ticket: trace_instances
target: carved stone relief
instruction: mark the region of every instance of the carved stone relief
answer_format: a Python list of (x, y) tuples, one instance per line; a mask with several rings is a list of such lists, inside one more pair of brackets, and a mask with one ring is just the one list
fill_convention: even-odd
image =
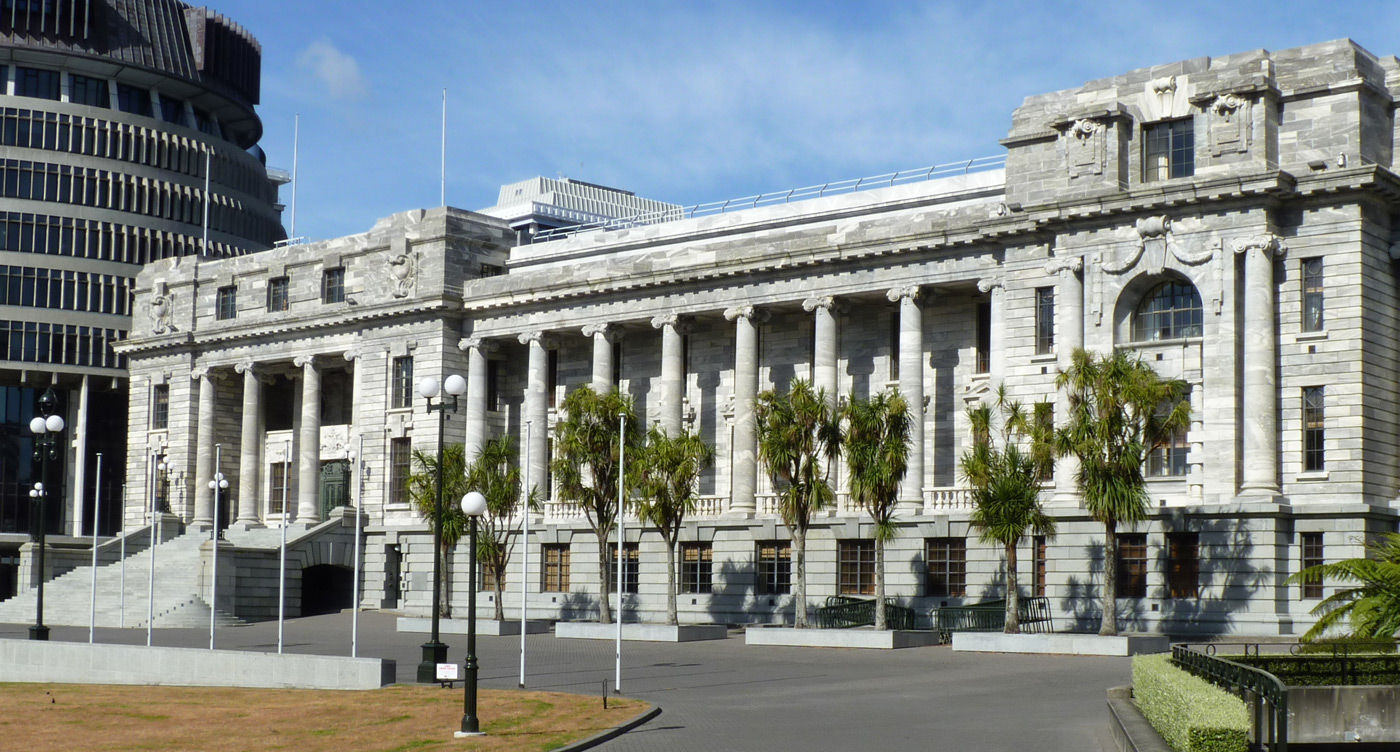
[(155, 334), (164, 334), (176, 331), (173, 322), (174, 294), (163, 292), (152, 296), (150, 303), (150, 309), (153, 322), (151, 331)]
[(401, 298), (407, 297), (412, 293), (415, 286), (418, 270), (416, 255), (409, 251), (405, 251), (391, 256), (388, 260), (388, 271), (392, 287), (392, 297)]
[(1207, 109), (1211, 155), (1218, 156), (1228, 152), (1242, 153), (1248, 151), (1251, 129), (1251, 103), (1247, 98), (1234, 94), (1224, 94), (1216, 97)]
[(1092, 175), (1100, 175), (1104, 172), (1107, 155), (1107, 127), (1105, 123), (1091, 118), (1082, 118), (1072, 122), (1066, 131), (1063, 140), (1066, 145), (1067, 166), (1071, 178)]

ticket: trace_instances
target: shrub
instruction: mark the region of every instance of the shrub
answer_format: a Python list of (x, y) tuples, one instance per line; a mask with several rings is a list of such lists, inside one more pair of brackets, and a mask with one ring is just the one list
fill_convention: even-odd
[(1134, 656), (1132, 665), (1133, 691), (1136, 702), (1146, 718), (1176, 752), (1246, 752), (1251, 723), (1243, 701), (1220, 688), (1173, 665), (1168, 654)]

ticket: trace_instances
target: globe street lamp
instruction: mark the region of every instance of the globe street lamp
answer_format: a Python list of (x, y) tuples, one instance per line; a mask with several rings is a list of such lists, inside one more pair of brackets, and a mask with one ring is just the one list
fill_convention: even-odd
[(446, 413), (450, 410), (455, 413), (458, 408), (458, 397), (466, 392), (466, 382), (462, 376), (454, 374), (447, 377), (441, 388), (452, 398), (450, 408), (444, 399), (435, 404), (433, 400), (439, 395), (439, 383), (437, 377), (427, 376), (418, 382), (418, 392), (427, 402), (427, 412), (438, 412), (437, 463), (433, 545), (434, 555), (432, 607), (430, 641), (422, 645), (422, 659), (418, 668), (418, 682), (430, 683), (436, 680), (436, 665), (446, 661), (447, 646), (439, 641), (439, 631), (441, 587), (441, 551), (443, 484), (443, 456)]
[[(210, 600), (209, 605), (211, 610), (209, 647), (212, 651), (215, 647), (217, 610), (217, 570), (221, 515), (220, 505), (221, 495), (229, 488), (229, 482), (221, 471), (221, 444), (215, 444), (214, 477), (208, 482), (208, 486), (213, 492), (213, 523), (211, 535), (212, 543), (212, 555)], [(279, 633), (279, 653), (280, 651), (280, 631)]]
[(45, 641), (49, 639), (49, 628), (43, 624), (47, 507), (48, 489), (51, 485), (48, 474), (50, 460), (57, 460), (58, 436), (63, 430), (66, 424), (61, 416), (53, 414), (57, 406), (57, 399), (52, 388), (48, 388), (37, 402), (40, 414), (31, 420), (29, 426), (35, 437), (34, 459), (40, 461), (40, 480), (29, 493), (31, 500), (31, 539), (38, 543), (38, 580), (35, 624), (29, 628), (29, 639)]
[(453, 735), (459, 737), (481, 735), (479, 720), (477, 716), (477, 687), (478, 665), (475, 651), (476, 637), (477, 551), (478, 518), (486, 512), (487, 502), (483, 494), (472, 490), (461, 499), (461, 509), (468, 516), (470, 523), (469, 577), (468, 638), (467, 653), (464, 670), (464, 713), (461, 723), (461, 729)]

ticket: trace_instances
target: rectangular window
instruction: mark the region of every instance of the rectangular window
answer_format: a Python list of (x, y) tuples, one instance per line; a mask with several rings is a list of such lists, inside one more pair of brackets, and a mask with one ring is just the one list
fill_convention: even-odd
[(25, 67), (16, 67), (15, 92), (17, 96), (31, 97), (58, 101), (60, 98), (60, 73), (56, 71), (29, 68)]
[(543, 544), (542, 549), (542, 559), (543, 559), (541, 588), (543, 592), (568, 592), (570, 588), (570, 551), (569, 544)]
[(1034, 536), (1032, 540), (1033, 554), (1032, 585), (1032, 594), (1037, 597), (1045, 597), (1047, 593), (1046, 583), (1048, 568), (1048, 553), (1046, 536)]
[(284, 499), (288, 499), (288, 484), (290, 469), (288, 464), (280, 462), (269, 465), (269, 485), (268, 512), (272, 515), (282, 515), (284, 511), (283, 505)]
[[(479, 576), (478, 591), (492, 591), (496, 590), (497, 584), (497, 573), (491, 563), (484, 561), (480, 561), (478, 570)], [(500, 577), (500, 586), (503, 592), (507, 586), (505, 577), (503, 573)]]
[(1053, 456), (1053, 448), (1052, 444), (1054, 428), (1054, 404), (1050, 402), (1036, 402), (1033, 409), (1033, 419), (1036, 436), (1044, 437), (1043, 441), (1032, 445), (1032, 455), (1039, 464), (1037, 471), (1037, 479), (1042, 482), (1047, 482), (1053, 480), (1055, 466)]
[(1144, 180), (1149, 182), (1190, 176), (1194, 175), (1194, 124), (1191, 118), (1148, 125), (1144, 130)]
[[(1154, 447), (1148, 457), (1148, 475), (1152, 477), (1185, 477), (1188, 473), (1189, 443), (1187, 439), (1187, 430), (1183, 428), (1170, 436), (1160, 445)], [(1159, 416), (1165, 416), (1166, 406), (1159, 412)]]
[(682, 556), (680, 576), (680, 593), (707, 594), (712, 592), (712, 572), (713, 550), (711, 543), (682, 543)]
[(1035, 288), (1035, 353), (1039, 355), (1050, 354), (1054, 350), (1055, 299), (1053, 287)]
[(767, 541), (756, 543), (756, 593), (763, 595), (783, 595), (791, 593), (791, 544), (786, 541)]
[[(622, 588), (624, 593), (635, 594), (639, 592), (638, 584), (639, 566), (639, 543), (624, 543), (623, 550), (622, 577)], [(610, 563), (607, 575), (607, 585), (610, 592), (617, 593), (617, 572), (618, 560), (616, 543), (610, 543), (609, 548), (609, 555)]]
[(557, 391), (558, 381), (559, 351), (554, 349), (547, 350), (547, 380), (546, 382), (548, 407), (552, 409), (557, 407)]
[(272, 312), (283, 312), (289, 309), (289, 279), (284, 276), (269, 279), (267, 285), (267, 311)]
[(391, 398), (390, 409), (396, 409), (411, 408), (414, 387), (413, 380), (413, 360), (411, 356), (394, 357), (392, 362), (391, 385)]
[(153, 115), (151, 98), (149, 90), (118, 83), (117, 90), (118, 107), (123, 112), (149, 117)]
[(323, 304), (334, 304), (344, 302), (345, 297), (344, 290), (344, 268), (339, 267), (323, 270), (321, 291)]
[(874, 593), (874, 540), (844, 540), (838, 542), (838, 593), (845, 595), (870, 595)]
[(1172, 533), (1167, 536), (1168, 550), (1167, 584), (1170, 598), (1199, 598), (1199, 536), (1195, 533)]
[(1303, 388), (1303, 408), (1304, 472), (1320, 472), (1325, 470), (1325, 453), (1324, 386)]
[(1136, 533), (1124, 533), (1117, 536), (1118, 555), (1117, 560), (1117, 598), (1145, 598), (1147, 593), (1147, 551), (1146, 534)]
[(487, 382), (486, 409), (489, 411), (500, 411), (500, 406), (499, 391), (500, 361), (492, 360), (487, 360)]
[(408, 491), (408, 482), (411, 472), (411, 441), (408, 437), (390, 439), (389, 476), (389, 503), (394, 504), (407, 504), (410, 499)]
[(1302, 260), (1302, 285), (1303, 313), (1302, 330), (1306, 332), (1323, 331), (1324, 323), (1323, 259), (1319, 257)]
[(160, 384), (154, 386), (152, 394), (151, 428), (159, 430), (169, 428), (169, 385)]
[(888, 377), (889, 381), (898, 381), (900, 373), (899, 365), (900, 357), (900, 312), (896, 310), (890, 315), (888, 340), (889, 344), (889, 354)]
[(237, 290), (236, 286), (226, 286), (217, 288), (216, 295), (216, 320), (230, 320), (235, 318), (237, 309), (236, 300), (236, 294)]
[(69, 102), (93, 107), (110, 108), (110, 102), (108, 84), (106, 80), (87, 77), (70, 73)]
[(485, 278), (499, 276), (503, 273), (503, 267), (497, 265), (482, 263), (480, 266), (480, 277)]
[(620, 387), (622, 367), (622, 361), (623, 349), (620, 341), (612, 343), (612, 383), (614, 387)]
[[(1320, 532), (1301, 533), (1301, 568), (1306, 569), (1310, 567), (1319, 566), (1324, 563), (1324, 534)], [(1313, 582), (1306, 582), (1301, 587), (1301, 597), (1305, 599), (1319, 599), (1323, 597), (1323, 584), (1320, 579)]]
[(163, 120), (169, 123), (184, 126), (188, 126), (188, 122), (185, 115), (185, 103), (181, 100), (162, 94), (160, 96), (161, 115)]
[(925, 559), (927, 568), (926, 583), (926, 595), (935, 596), (962, 597), (966, 595), (966, 540), (962, 538), (933, 538), (925, 540)]
[(989, 373), (990, 369), (991, 334), (991, 302), (982, 302), (977, 304), (976, 317), (976, 355), (975, 372), (979, 374)]

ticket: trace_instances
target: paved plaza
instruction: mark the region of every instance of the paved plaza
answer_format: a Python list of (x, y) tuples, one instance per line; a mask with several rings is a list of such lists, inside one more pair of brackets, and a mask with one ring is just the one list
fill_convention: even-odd
[[(1036, 750), (1040, 752), (1097, 752), (1108, 741), (1104, 689), (1129, 682), (1129, 664), (1126, 658), (1015, 656), (955, 653), (945, 646), (891, 651), (748, 647), (736, 632), (728, 640), (679, 644), (623, 643), (623, 694), (654, 702), (664, 711), (648, 724), (598, 748), (610, 752), (630, 750), (762, 750), (808, 752), (827, 750)], [(562, 640), (547, 634), (530, 636), (527, 649), (527, 688), (600, 695), (614, 674), (614, 645), (611, 641)], [(359, 656), (395, 659), (400, 682), (412, 682), (424, 635), (396, 633), (393, 615), (365, 612), (360, 621)], [(343, 613), (287, 621), (283, 637), (287, 653), (350, 654), (350, 614)], [(519, 680), (519, 638), (482, 636), (477, 639), (484, 688), (515, 688)], [(220, 648), (276, 651), (276, 622), (219, 629)], [(208, 630), (156, 629), (157, 646), (207, 647)], [(100, 629), (98, 642), (145, 644), (145, 629)], [(53, 640), (87, 641), (87, 628), (54, 627)], [(461, 661), (466, 645), (465, 635), (444, 635), (452, 660)], [(0, 639), (25, 639), (25, 625), (0, 624)]]

